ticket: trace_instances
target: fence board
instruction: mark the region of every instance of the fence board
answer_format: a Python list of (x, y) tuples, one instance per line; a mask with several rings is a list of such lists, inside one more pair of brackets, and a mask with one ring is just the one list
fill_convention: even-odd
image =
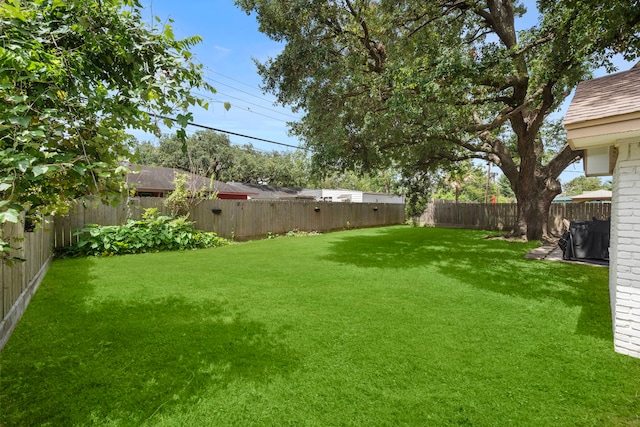
[[(214, 231), (223, 237), (244, 240), (265, 237), (270, 234), (283, 234), (293, 230), (308, 231), (329, 231), (342, 229), (400, 224), (404, 223), (404, 205), (400, 204), (318, 202), (305, 200), (286, 201), (252, 200), (248, 201), (226, 200), (203, 200), (190, 211), (190, 220), (195, 222), (197, 228), (206, 231)], [(144, 209), (155, 208), (162, 214), (169, 214), (162, 198), (134, 198), (115, 207), (110, 207), (99, 204), (85, 207), (80, 203), (76, 204), (67, 217), (57, 218), (55, 225), (55, 248), (66, 247), (78, 239), (73, 235), (77, 230), (91, 223), (106, 225), (123, 224), (127, 218), (140, 219)], [(212, 211), (219, 210), (217, 214)]]
[(8, 241), (15, 249), (10, 252), (11, 256), (25, 259), (25, 262), (15, 262), (10, 265), (5, 262), (0, 262), (0, 350), (4, 347), (13, 329), (19, 320), (36, 290), (51, 258), (54, 237), (54, 233), (50, 218), (46, 218), (41, 226), (37, 227), (33, 232), (24, 232), (24, 214), (18, 224), (5, 223), (0, 228), (3, 238)]
[[(516, 203), (506, 204), (456, 203), (452, 201), (434, 201), (428, 205), (425, 211), (418, 221), (421, 224), (433, 226), (467, 228), (472, 228), (492, 230), (509, 230), (514, 226), (517, 219), (517, 207)], [(611, 204), (605, 203), (568, 203), (564, 204), (551, 204), (549, 218), (549, 232), (559, 236), (564, 230), (563, 220), (574, 221), (581, 221), (595, 219), (609, 219), (611, 214)]]
[[(330, 231), (343, 229), (389, 225), (405, 223), (404, 205), (371, 203), (338, 203), (311, 201), (260, 201), (204, 200), (192, 209), (190, 217), (199, 229), (217, 232), (220, 236), (240, 240), (266, 237), (269, 233), (282, 234), (292, 230), (309, 231)], [(128, 218), (139, 219), (146, 208), (157, 208), (161, 214), (169, 214), (161, 198), (137, 198), (113, 207), (89, 199), (71, 206), (69, 215), (46, 221), (32, 233), (23, 232), (23, 224), (4, 224), (0, 230), (17, 248), (12, 255), (28, 260), (10, 267), (4, 263), (0, 263), (0, 348), (1, 349), (35, 291), (51, 257), (51, 247), (65, 247), (76, 241), (75, 231), (92, 223), (107, 225), (123, 224)], [(517, 218), (516, 204), (474, 204), (437, 201), (429, 204), (419, 221), (424, 224), (447, 227), (474, 228), (497, 230), (506, 230), (512, 228)], [(593, 218), (606, 219), (611, 216), (611, 204), (555, 204), (550, 207), (549, 228), (551, 233), (560, 234), (563, 229), (563, 220), (589, 220)]]

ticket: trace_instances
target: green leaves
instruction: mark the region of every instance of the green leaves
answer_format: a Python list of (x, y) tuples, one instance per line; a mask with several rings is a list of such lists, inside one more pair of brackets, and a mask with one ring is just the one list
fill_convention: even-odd
[[(17, 124), (24, 128), (28, 128), (31, 122), (32, 118), (31, 116), (22, 117), (18, 117), (14, 116), (13, 117), (9, 117), (8, 120), (10, 124)], [(28, 109), (28, 107), (26, 106), (22, 106), (19, 109), (24, 110)], [(16, 107), (15, 110), (19, 110)]]
[(280, 102), (305, 111), (304, 117), (291, 128), (314, 152), (313, 161), (323, 172), (348, 169), (361, 172), (398, 166), (410, 183), (424, 181), (423, 176), (442, 168), (450, 169), (454, 163), (471, 159), (489, 161), (501, 168), (525, 208), (519, 209), (519, 234), (542, 239), (546, 216), (535, 207), (548, 205), (560, 188), (557, 175), (582, 154), (573, 153), (562, 138), (546, 138), (544, 125), (579, 81), (588, 77), (591, 70), (608, 63), (613, 53), (622, 52), (627, 57), (637, 57), (640, 47), (638, 32), (640, 8), (628, 1), (565, 0), (529, 2), (531, 19), (519, 19), (526, 12), (521, 4), (509, 0), (425, 2), (420, 0), (329, 2), (274, 0), (237, 0), (246, 13), (255, 13), (262, 32), (286, 45), (278, 56), (257, 65), (267, 90), (275, 94)]
[(0, 5), (0, 13), (8, 17), (20, 20), (21, 21), (26, 21), (26, 16), (22, 11), (20, 7), (20, 0), (4, 0)]
[(199, 131), (187, 138), (184, 143), (175, 137), (167, 136), (160, 138), (158, 145), (147, 143), (141, 143), (136, 146), (136, 154), (141, 164), (154, 164), (159, 166), (174, 167), (222, 181), (233, 181), (247, 183), (267, 183), (271, 185), (301, 187), (309, 186), (309, 165), (305, 153), (301, 151), (284, 153), (275, 152), (265, 153), (256, 150), (250, 145), (240, 146), (231, 144), (229, 138), (225, 135), (210, 131)]
[(10, 208), (3, 212), (0, 212), (0, 223), (9, 222), (13, 223), (17, 223), (19, 219), (19, 212), (15, 209)]
[(176, 118), (176, 122), (182, 127), (186, 127), (189, 123), (189, 122), (193, 120), (193, 117), (191, 113), (187, 113), (189, 114), (178, 114)]
[(199, 231), (193, 228), (193, 223), (187, 221), (182, 217), (174, 218), (167, 216), (158, 215), (157, 209), (146, 209), (141, 220), (130, 220), (123, 226), (110, 226), (90, 225), (80, 230), (75, 234), (79, 236), (78, 243), (70, 247), (66, 252), (66, 256), (106, 256), (175, 250), (182, 250), (214, 247), (230, 244), (226, 239), (218, 237), (216, 233)]
[(129, 157), (127, 130), (132, 129), (154, 132), (158, 128), (145, 111), (178, 111), (180, 135), (191, 118), (188, 107), (204, 101), (190, 94), (193, 88), (213, 90), (202, 78), (201, 68), (190, 61), (190, 47), (199, 41), (199, 36), (177, 41), (170, 24), (144, 24), (139, 2), (130, 0), (89, 1), (63, 0), (27, 2), (9, 0), (0, 2), (0, 164), (3, 172), (0, 178), (0, 197), (9, 203), (0, 208), (0, 221), (12, 220), (15, 214), (6, 210), (10, 204), (18, 211), (28, 209), (32, 215), (64, 211), (69, 200), (92, 194), (107, 200), (118, 197), (122, 192), (125, 171), (118, 168), (118, 162)]
[(13, 223), (17, 223), (19, 219), (19, 213), (16, 207), (9, 205), (9, 201), (5, 200), (0, 200), (0, 209), (4, 209), (0, 211), (0, 223), (9, 222)]

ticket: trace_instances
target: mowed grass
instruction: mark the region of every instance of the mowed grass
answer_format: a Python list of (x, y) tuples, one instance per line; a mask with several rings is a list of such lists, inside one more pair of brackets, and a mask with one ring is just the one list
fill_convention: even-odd
[(286, 426), (436, 426), (459, 425), (492, 426), (640, 426), (640, 360), (613, 353), (606, 268), (522, 259), (535, 244), (482, 239), (488, 232), (426, 228), (388, 227), (304, 237), (264, 240), (205, 250), (55, 261), (0, 358), (0, 425), (112, 426)]

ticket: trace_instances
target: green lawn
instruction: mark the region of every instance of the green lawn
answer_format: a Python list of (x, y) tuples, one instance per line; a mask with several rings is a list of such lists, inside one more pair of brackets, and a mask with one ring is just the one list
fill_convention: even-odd
[(394, 227), (255, 241), (207, 250), (55, 261), (0, 358), (0, 425), (236, 426), (240, 425), (367, 426), (438, 426), (455, 425), (500, 426), (640, 425), (640, 360), (616, 354), (612, 347), (606, 268), (527, 260), (522, 256), (537, 245), (483, 239), (487, 232), (425, 228)]

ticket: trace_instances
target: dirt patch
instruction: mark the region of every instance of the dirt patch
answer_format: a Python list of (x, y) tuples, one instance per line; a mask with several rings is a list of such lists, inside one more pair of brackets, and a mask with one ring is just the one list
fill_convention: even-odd
[[(485, 239), (493, 240), (497, 239), (498, 240), (502, 240), (512, 242), (520, 242), (518, 243), (529, 242), (524, 236), (516, 236), (509, 234), (500, 234), (496, 235), (485, 236)], [(558, 243), (558, 237), (548, 237), (542, 239), (540, 243), (544, 246), (556, 246)]]
[(526, 238), (522, 236), (515, 236), (508, 234), (500, 234), (496, 235), (493, 235), (487, 236), (483, 239), (492, 240), (502, 240), (512, 242), (527, 242)]

